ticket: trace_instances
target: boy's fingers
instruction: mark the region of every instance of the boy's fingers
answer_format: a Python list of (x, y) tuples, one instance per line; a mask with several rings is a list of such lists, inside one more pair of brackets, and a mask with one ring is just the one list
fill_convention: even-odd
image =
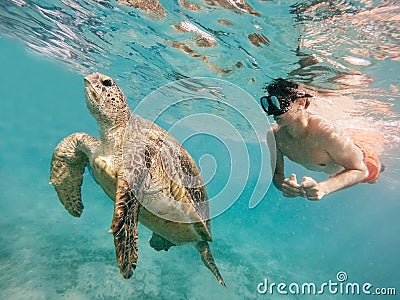
[(295, 187), (289, 186), (284, 186), (284, 189), (283, 190), (287, 193), (295, 194), (299, 194), (299, 189)]
[(284, 179), (284, 183), (285, 183), (289, 186), (296, 187), (294, 188), (298, 188), (301, 186), (297, 183), (297, 179), (295, 174), (291, 174), (289, 178)]
[(301, 186), (296, 183), (295, 183), (291, 181), (287, 181), (282, 183), (282, 188), (289, 190), (293, 192), (298, 192), (301, 187)]
[(315, 180), (310, 177), (303, 177), (303, 179), (301, 185), (304, 188), (309, 188), (315, 186), (317, 184)]

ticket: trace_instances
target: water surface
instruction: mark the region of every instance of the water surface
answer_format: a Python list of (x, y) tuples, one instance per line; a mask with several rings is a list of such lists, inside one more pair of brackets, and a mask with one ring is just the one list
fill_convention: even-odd
[[(394, 287), (399, 291), (399, 205), (397, 189), (400, 171), (399, 134), (399, 36), (398, 25), (399, 3), (390, 1), (248, 1), (251, 9), (240, 10), (221, 1), (194, 1), (204, 9), (195, 11), (184, 8), (181, 1), (161, 1), (165, 13), (154, 15), (110, 1), (30, 1), (15, 0), (0, 2), (0, 63), (1, 67), (0, 154), (1, 235), (0, 294), (2, 299), (249, 299), (257, 298), (330, 299), (347, 299), (349, 295), (279, 295), (259, 295), (256, 286), (266, 278), (271, 282), (299, 283), (336, 281), (338, 272), (346, 272), (349, 282), (370, 282), (375, 287)], [(72, 218), (58, 201), (53, 187), (48, 184), (50, 159), (55, 145), (71, 132), (83, 131), (97, 137), (96, 123), (86, 109), (83, 97), (83, 75), (99, 70), (113, 77), (125, 92), (133, 109), (151, 92), (177, 79), (201, 76), (225, 81), (238, 87), (225, 94), (217, 94), (221, 102), (202, 101), (173, 106), (156, 121), (167, 129), (186, 117), (191, 122), (178, 126), (174, 134), (205, 130), (195, 115), (204, 112), (218, 115), (240, 134), (243, 140), (225, 133), (224, 127), (213, 135), (201, 134), (185, 141), (185, 145), (202, 168), (205, 177), (210, 178), (207, 188), (211, 197), (219, 194), (229, 181), (242, 185), (243, 191), (230, 208), (212, 220), (213, 241), (211, 247), (217, 264), (229, 289), (224, 291), (201, 262), (194, 248), (189, 246), (171, 248), (168, 253), (158, 253), (147, 244), (152, 232), (139, 225), (139, 266), (130, 280), (123, 279), (116, 264), (112, 237), (107, 232), (111, 222), (113, 205), (87, 172), (82, 189), (85, 211), (80, 219)], [(259, 181), (260, 149), (250, 124), (258, 126), (263, 119), (256, 101), (262, 95), (265, 84), (275, 77), (289, 77), (305, 84), (318, 95), (312, 109), (344, 127), (368, 130), (387, 168), (376, 185), (363, 184), (335, 193), (316, 203), (300, 199), (285, 199), (272, 187), (257, 207), (249, 210), (249, 202), (256, 187), (264, 187)], [(199, 85), (188, 80), (175, 86), (182, 95), (193, 95)], [(287, 169), (301, 176), (310, 175), (321, 179), (326, 177), (287, 162)], [(249, 153), (250, 165), (245, 159), (227, 155), (244, 145)], [(249, 175), (243, 178), (230, 173), (231, 166), (245, 170), (250, 166)], [(247, 124), (240, 113), (229, 113), (228, 106), (255, 117)], [(193, 31), (184, 32), (188, 25), (187, 21), (203, 33), (203, 38)], [(145, 113), (150, 115), (157, 106), (153, 101)], [(205, 129), (221, 128), (209, 121)], [(397, 297), (374, 295), (374, 299)], [(245, 96), (237, 98), (239, 87)], [(227, 150), (218, 138), (230, 146)]]

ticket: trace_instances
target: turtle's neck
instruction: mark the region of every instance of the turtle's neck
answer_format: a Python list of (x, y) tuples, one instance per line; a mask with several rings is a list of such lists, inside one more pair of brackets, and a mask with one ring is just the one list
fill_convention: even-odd
[(122, 149), (122, 145), (125, 131), (125, 127), (120, 125), (108, 126), (99, 124), (99, 131), (100, 139), (102, 143), (104, 151), (107, 153), (116, 153), (120, 150)]

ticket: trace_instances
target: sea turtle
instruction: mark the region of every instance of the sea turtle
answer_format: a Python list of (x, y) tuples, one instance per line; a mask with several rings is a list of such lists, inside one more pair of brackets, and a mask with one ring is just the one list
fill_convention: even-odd
[(50, 182), (55, 188), (59, 199), (71, 215), (78, 217), (82, 214), (83, 208), (81, 197), (81, 187), (85, 168), (88, 164), (94, 178), (104, 191), (114, 202), (114, 212), (110, 232), (113, 233), (118, 265), (124, 278), (130, 278), (136, 267), (138, 256), (138, 240), (137, 225), (138, 221), (154, 232), (149, 244), (157, 251), (167, 250), (172, 246), (193, 243), (200, 254), (203, 262), (215, 276), (220, 284), (226, 287), (212, 256), (208, 242), (212, 240), (211, 236), (207, 194), (199, 171), (193, 159), (178, 141), (157, 125), (136, 115), (132, 116), (124, 94), (114, 81), (109, 77), (96, 72), (84, 78), (86, 106), (98, 123), (100, 141), (85, 133), (74, 133), (63, 139), (56, 147), (52, 158)]

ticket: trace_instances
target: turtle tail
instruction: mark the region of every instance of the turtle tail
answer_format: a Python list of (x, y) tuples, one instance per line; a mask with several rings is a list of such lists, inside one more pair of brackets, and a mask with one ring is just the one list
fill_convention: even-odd
[(207, 242), (205, 241), (200, 241), (194, 244), (201, 256), (201, 258), (205, 266), (213, 273), (220, 284), (225, 288), (227, 288), (223, 279), (214, 261), (211, 251)]

